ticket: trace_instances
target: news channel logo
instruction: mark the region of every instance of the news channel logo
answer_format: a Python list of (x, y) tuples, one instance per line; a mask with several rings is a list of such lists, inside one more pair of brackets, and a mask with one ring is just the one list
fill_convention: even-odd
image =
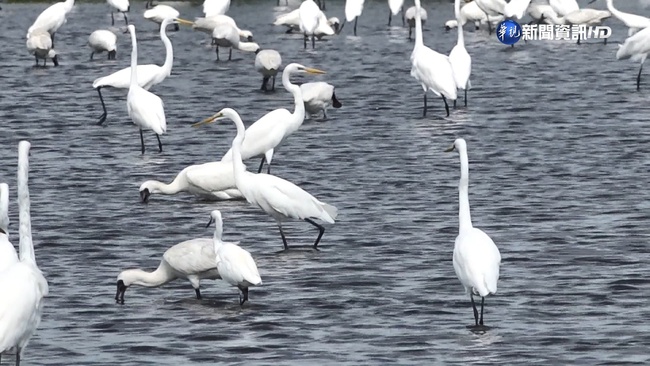
[(598, 39), (606, 39), (610, 37), (612, 33), (611, 27), (605, 26), (567, 25), (537, 24), (528, 24), (520, 25), (515, 21), (510, 19), (506, 19), (497, 26), (496, 34), (499, 41), (507, 45), (513, 45), (522, 39), (526, 41), (535, 40), (571, 40), (575, 41), (589, 39), (593, 38)]

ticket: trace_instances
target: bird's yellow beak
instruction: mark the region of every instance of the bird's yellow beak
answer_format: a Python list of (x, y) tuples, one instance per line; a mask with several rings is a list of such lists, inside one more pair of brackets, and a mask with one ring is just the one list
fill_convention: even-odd
[(191, 26), (195, 25), (194, 24), (194, 22), (187, 20), (179, 18), (177, 18), (173, 19), (180, 24)]
[(445, 152), (451, 152), (455, 150), (455, 145), (452, 145), (452, 146), (445, 150)]
[(305, 68), (304, 71), (311, 74), (326, 74), (326, 72), (318, 69), (310, 68)]
[(192, 127), (197, 127), (215, 122), (217, 120), (223, 117), (223, 113), (219, 112), (210, 117), (207, 118), (199, 122), (193, 124)]

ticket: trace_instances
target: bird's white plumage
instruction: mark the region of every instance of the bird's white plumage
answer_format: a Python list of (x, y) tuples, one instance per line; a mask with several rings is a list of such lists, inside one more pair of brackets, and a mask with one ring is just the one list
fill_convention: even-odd
[(36, 264), (32, 239), (28, 179), (30, 143), (22, 140), (19, 145), (18, 180), (18, 191), (19, 211), (20, 261), (0, 273), (0, 322), (0, 354), (11, 349), (21, 354), (40, 323), (44, 304), (43, 298), (49, 294), (49, 285)]
[(8, 212), (9, 206), (9, 186), (5, 183), (0, 183), (0, 262), (0, 273), (2, 272), (18, 261), (18, 257), (15, 249), (12, 243), (10, 242), (8, 234), (9, 218)]
[(26, 47), (30, 54), (35, 55), (38, 59), (42, 59), (53, 58), (57, 55), (52, 46), (51, 34), (41, 29), (38, 29), (31, 32), (26, 42)]
[(466, 142), (462, 139), (457, 139), (454, 143), (454, 148), (460, 154), (461, 170), (461, 176), (459, 184), (459, 233), (456, 239), (453, 254), (453, 266), (456, 274), (468, 293), (477, 294), (484, 297), (490, 294), (496, 293), (501, 259), (500, 253), (497, 247), (489, 236), (481, 230), (472, 226), (468, 194), (469, 176), (469, 171)]
[[(460, 14), (461, 21), (459, 22), (464, 26), (468, 22), (474, 22), (476, 28), (480, 27), (480, 24), (488, 22), (488, 18), (484, 12), (479, 8), (475, 1), (472, 1), (468, 3), (461, 7)], [(503, 19), (503, 15), (489, 15), (489, 21), (494, 24), (498, 23)], [(458, 26), (458, 21), (455, 19), (449, 20), (445, 23), (446, 28), (450, 29)]]
[(619, 45), (619, 49), (617, 50), (616, 57), (618, 60), (631, 59), (634, 61), (644, 61), (650, 51), (650, 27), (648, 27), (627, 38), (622, 45)]
[(318, 6), (313, 0), (305, 0), (299, 8), (300, 28), (301, 32), (306, 35), (310, 36), (315, 35), (316, 30), (318, 27), (321, 19), (320, 14), (321, 12)]
[(553, 24), (560, 25), (564, 24), (579, 25), (595, 25), (601, 23), (605, 19), (611, 17), (611, 13), (608, 11), (585, 8), (570, 13), (564, 16), (558, 17), (552, 14), (544, 14), (547, 19)]
[(282, 59), (280, 54), (277, 50), (266, 49), (258, 52), (255, 59), (255, 70), (265, 76), (275, 76), (278, 72), (280, 68), (282, 63)]
[[(138, 85), (146, 90), (150, 89), (153, 85), (157, 85), (167, 78), (171, 73), (173, 62), (173, 48), (171, 42), (166, 34), (166, 25), (171, 23), (173, 19), (166, 19), (163, 23), (160, 30), (160, 37), (165, 47), (166, 53), (166, 57), (163, 65), (159, 66), (154, 64), (140, 65), (137, 66), (137, 79)], [(109, 75), (96, 79), (93, 83), (93, 88), (106, 87), (111, 87), (124, 89), (129, 88), (131, 76), (131, 68), (127, 67)]]
[(576, 11), (580, 9), (578, 4), (576, 0), (549, 0), (549, 4), (553, 9), (558, 16), (562, 17)]
[(107, 0), (107, 2), (111, 7), (116, 9), (120, 12), (127, 12), (129, 9), (129, 0)]
[[(266, 160), (267, 164), (271, 164), (274, 151), (280, 144), (301, 126), (304, 121), (305, 113), (304, 104), (300, 87), (291, 83), (290, 78), (291, 74), (296, 72), (305, 67), (298, 64), (293, 63), (286, 66), (283, 72), (282, 79), (283, 87), (293, 95), (294, 99), (294, 112), (292, 113), (285, 109), (276, 109), (266, 114), (247, 128), (241, 149), (242, 160), (246, 160), (255, 157), (264, 155)], [(232, 148), (223, 156), (222, 161), (231, 161), (233, 157), (233, 150)]]
[[(458, 89), (464, 90), (468, 88), (471, 72), (471, 57), (465, 48), (463, 31), (463, 27), (458, 27), (458, 34), (457, 43), (453, 48), (449, 55), (449, 61), (452, 67), (454, 81)], [(457, 20), (460, 22), (460, 0), (455, 0), (455, 12)]]
[[(240, 29), (237, 25), (234, 19), (226, 15), (212, 15), (214, 16), (200, 18), (196, 18), (194, 22), (190, 22), (194, 30), (203, 32), (212, 35), (215, 28), (220, 25), (228, 25), (234, 27), (237, 31), (240, 37), (251, 40), (253, 36), (252, 32), (245, 30)], [(186, 23), (189, 21), (183, 21)]]
[(402, 8), (404, 3), (404, 0), (388, 0), (389, 10), (390, 8), (391, 13), (393, 16), (397, 15)]
[(353, 21), (357, 17), (359, 17), (362, 13), (364, 4), (364, 0), (346, 0), (345, 5), (345, 11), (346, 21), (349, 22)]
[[(318, 24), (313, 31), (314, 35), (320, 39), (323, 35), (332, 35), (336, 33), (334, 28), (338, 28), (339, 22), (337, 17), (326, 18), (326, 15), (319, 9), (317, 10), (321, 13), (318, 16)], [(300, 21), (300, 7), (290, 12), (277, 17), (273, 24), (277, 26), (283, 25), (293, 30), (301, 30)], [(305, 15), (311, 23), (316, 22), (316, 20), (311, 18), (311, 12), (315, 13), (315, 9), (311, 9)], [(307, 29), (311, 28), (311, 25), (306, 23), (303, 27)]]
[(203, 5), (203, 12), (207, 18), (214, 15), (221, 15), (225, 14), (229, 10), (230, 4), (230, 0), (204, 0)]
[(218, 161), (208, 163), (188, 166), (178, 173), (172, 183), (168, 184), (153, 180), (146, 181), (139, 187), (141, 192), (146, 189), (152, 194), (175, 194), (179, 192), (185, 191), (204, 198), (213, 199), (221, 199), (223, 200), (241, 198), (241, 193), (236, 189), (231, 162), (224, 162)]
[(55, 33), (62, 25), (66, 23), (66, 16), (72, 9), (74, 5), (74, 0), (67, 0), (63, 2), (58, 2), (45, 9), (37, 18), (28, 30), (26, 37), (28, 38), (33, 31), (39, 29), (49, 32), (51, 34)]
[(98, 53), (106, 51), (107, 52), (111, 51), (116, 50), (117, 37), (114, 33), (109, 30), (95, 30), (89, 37), (88, 41), (88, 45), (92, 48), (94, 52)]
[(237, 28), (229, 24), (219, 24), (213, 29), (212, 37), (218, 46), (222, 47), (226, 47), (233, 48), (243, 51), (250, 52), (254, 52), (259, 49), (259, 45), (254, 42), (248, 42), (240, 41), (240, 37)]
[(137, 43), (134, 25), (129, 25), (128, 28), (131, 35), (132, 45), (131, 68), (132, 75), (127, 98), (127, 110), (129, 115), (135, 124), (142, 130), (149, 129), (153, 131), (158, 135), (163, 135), (166, 131), (166, 120), (162, 100), (156, 95), (140, 87), (137, 82)]
[(152, 8), (147, 10), (143, 14), (144, 18), (154, 22), (158, 24), (162, 23), (164, 19), (169, 18), (175, 19), (179, 17), (180, 15), (179, 11), (172, 7), (168, 5), (163, 4), (159, 4)]
[(526, 14), (527, 9), (532, 0), (509, 0), (511, 1), (504, 6), (504, 15), (509, 18), (522, 19)]
[(558, 17), (557, 13), (553, 9), (550, 5), (544, 4), (531, 3), (529, 6), (527, 11), (530, 17), (537, 21), (542, 20), (542, 18), (546, 24), (553, 24), (549, 18), (549, 17), (553, 16), (554, 17)]
[(640, 30), (645, 28), (650, 27), (650, 18), (634, 14), (619, 11), (619, 10), (614, 7), (613, 0), (607, 0), (606, 2), (608, 10), (610, 11), (612, 15), (624, 23), (629, 29), (628, 36), (631, 36)]
[(507, 4), (505, 0), (473, 0), (479, 8), (481, 10), (489, 16), (495, 16), (504, 13), (504, 9)]
[(335, 89), (333, 85), (325, 82), (308, 82), (300, 85), (301, 90), (306, 112), (311, 115), (313, 115), (326, 110), (327, 106), (329, 106), (332, 101)]
[[(410, 28), (414, 28), (415, 26), (416, 8), (417, 7), (413, 6), (407, 9), (405, 13), (405, 18)], [(427, 13), (425, 9), (421, 9), (421, 20), (423, 25), (425, 24), (428, 17)]]
[[(428, 89), (432, 91), (438, 96), (444, 95), (447, 99), (457, 100), (457, 89), (451, 64), (448, 57), (433, 50), (423, 44), (423, 40), (421, 23), (419, 15), (416, 15), (416, 42), (411, 57), (412, 68), (410, 75), (419, 81), (425, 93)], [(416, 6), (420, 9), (420, 0), (416, 0)]]

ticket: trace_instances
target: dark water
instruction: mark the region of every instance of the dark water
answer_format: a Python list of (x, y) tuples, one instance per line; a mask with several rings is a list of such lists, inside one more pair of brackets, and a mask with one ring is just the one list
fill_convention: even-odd
[[(274, 173), (296, 183), (340, 211), (337, 224), (328, 226), (318, 254), (304, 249), (277, 255), (282, 246), (274, 220), (244, 202), (205, 203), (187, 194), (153, 197), (148, 205), (139, 204), (138, 187), (146, 179), (169, 180), (186, 165), (218, 160), (230, 145), (235, 129), (228, 121), (197, 130), (189, 125), (227, 106), (238, 110), (247, 124), (274, 108), (292, 108), (292, 97), (281, 88), (273, 95), (259, 92), (261, 77), (253, 71), (253, 55), (234, 51), (234, 62), (217, 62), (206, 35), (186, 29), (170, 35), (176, 52), (172, 76), (152, 90), (164, 100), (168, 124), (162, 155), (156, 152), (153, 134), (145, 135), (148, 152), (141, 156), (137, 130), (125, 112), (126, 91), (105, 91), (110, 118), (105, 126), (94, 125), (101, 111), (91, 81), (129, 64), (130, 42), (127, 35), (119, 34), (117, 61), (88, 61), (87, 37), (93, 30), (111, 25), (107, 4), (77, 4), (55, 39), (62, 66), (36, 69), (25, 47), (25, 31), (45, 5), (3, 4), (0, 67), (0, 180), (10, 183), (14, 198), (17, 141), (28, 138), (32, 143), (30, 191), (37, 260), (51, 287), (41, 326), (24, 353), (27, 365), (90, 365), (285, 364), (289, 365), (364, 364), (646, 364), (650, 362), (648, 254), (650, 135), (648, 128), (650, 76), (645, 75), (640, 93), (635, 91), (636, 64), (615, 60), (616, 42), (623, 40), (627, 30), (613, 18), (607, 22), (615, 32), (609, 43), (534, 42), (509, 49), (483, 32), (466, 31), (466, 43), (474, 63), (469, 105), (442, 119), (443, 103), (431, 96), (429, 117), (421, 118), (421, 87), (409, 76), (411, 47), (406, 29), (385, 27), (388, 8), (384, 2), (367, 3), (354, 38), (348, 25), (342, 35), (317, 44), (317, 50), (303, 50), (300, 35), (285, 35), (282, 28), (269, 25), (282, 10), (271, 1), (232, 6), (229, 13), (265, 47), (280, 50), (285, 64), (294, 61), (329, 71), (327, 75), (294, 81), (323, 80), (334, 84), (344, 108), (330, 111), (328, 122), (307, 121), (276, 153)], [(196, 301), (188, 282), (178, 281), (157, 289), (130, 288), (124, 306), (114, 304), (115, 279), (120, 270), (131, 267), (155, 268), (164, 250), (179, 241), (213, 234), (204, 226), (215, 207), (223, 211), (226, 240), (239, 240), (255, 257), (265, 285), (251, 289), (251, 303), (239, 310), (236, 290), (222, 282), (203, 282), (204, 301)], [(492, 236), (503, 256), (498, 294), (487, 298), (485, 319), (492, 329), (480, 335), (465, 328), (473, 322), (471, 305), (453, 271), (451, 257), (457, 229), (458, 155), (442, 153), (458, 136), (468, 140), (470, 164), (470, 198), (474, 223)], [(165, 55), (154, 24), (141, 18), (144, 3), (132, 3), (131, 19), (138, 29), (140, 62), (162, 64)], [(456, 32), (445, 33), (441, 25), (453, 15), (450, 3), (429, 4), (424, 43), (447, 54), (456, 41)], [(290, 244), (306, 249), (317, 233), (305, 222), (286, 223)], [(617, 2), (621, 10), (650, 15), (638, 2)], [(201, 7), (187, 4), (177, 6), (184, 18), (199, 16)], [(330, 1), (327, 15), (343, 17), (343, 2)], [(12, 237), (17, 244), (17, 205), (11, 201)]]

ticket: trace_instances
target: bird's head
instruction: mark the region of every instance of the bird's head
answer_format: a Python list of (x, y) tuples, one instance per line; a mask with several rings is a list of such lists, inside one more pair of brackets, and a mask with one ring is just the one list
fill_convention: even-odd
[(247, 30), (241, 30), (240, 35), (241, 37), (245, 38), (248, 42), (252, 42), (254, 40), (252, 32)]
[(159, 184), (158, 182), (150, 180), (151, 181), (146, 181), (140, 186), (139, 191), (140, 199), (142, 203), (148, 203), (149, 198), (151, 194), (158, 193), (160, 193)]
[(133, 281), (133, 274), (132, 276), (134, 270), (125, 270), (118, 275), (117, 280), (117, 289), (115, 297), (116, 303), (124, 304), (124, 296), (126, 291), (128, 287), (130, 287)]
[(232, 115), (237, 113), (233, 110), (229, 108), (225, 108), (223, 109), (217, 113), (201, 121), (193, 124), (192, 127), (198, 127), (204, 125), (210, 124), (218, 120), (228, 118)]
[(319, 74), (326, 74), (326, 72), (318, 69), (307, 67), (303, 65), (297, 63), (294, 63), (290, 64), (285, 67), (284, 72), (294, 73), (294, 72), (298, 73)]
[(50, 51), (49, 49), (48, 55), (47, 57), (52, 59), (52, 63), (53, 62), (55, 66), (59, 66), (59, 63), (58, 56), (55, 51), (51, 49)]
[(466, 142), (464, 139), (460, 138), (459, 138), (455, 140), (453, 145), (449, 148), (444, 151), (447, 152), (451, 152), (455, 150), (456, 151), (460, 152), (466, 150)]
[(206, 224), (206, 228), (210, 226), (211, 224), (216, 222), (217, 224), (222, 222), (222, 216), (220, 211), (218, 210), (213, 210), (210, 215), (210, 219), (207, 225)]

